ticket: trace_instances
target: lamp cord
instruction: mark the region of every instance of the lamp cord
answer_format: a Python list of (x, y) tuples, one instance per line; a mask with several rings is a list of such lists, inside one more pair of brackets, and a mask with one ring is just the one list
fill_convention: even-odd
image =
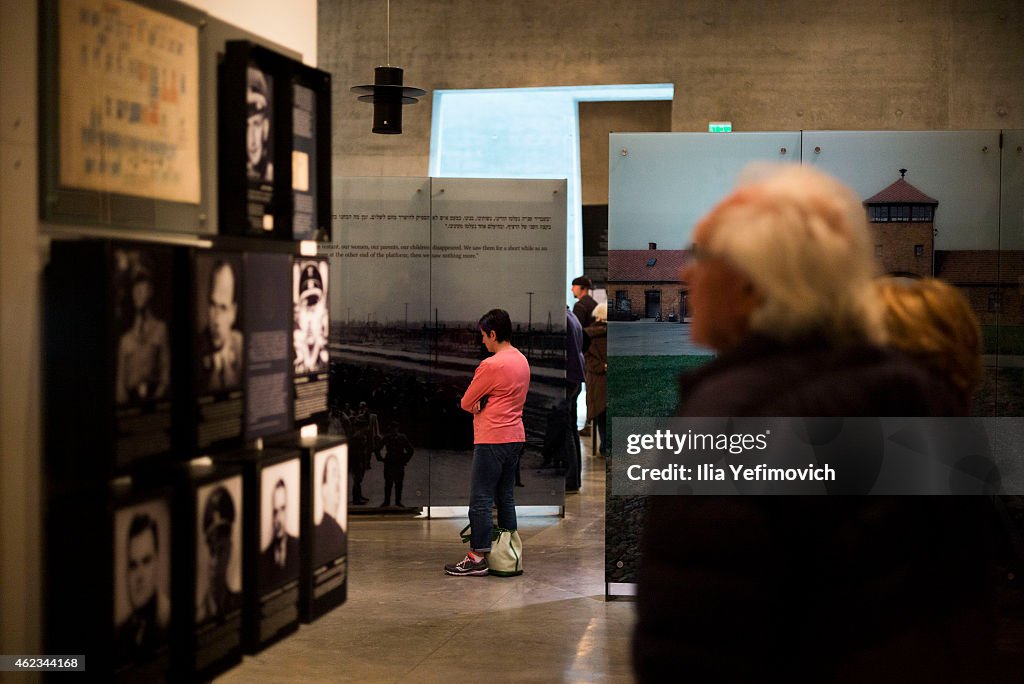
[(386, 6), (387, 4), (386, 39), (386, 66), (390, 66), (390, 0), (387, 0)]

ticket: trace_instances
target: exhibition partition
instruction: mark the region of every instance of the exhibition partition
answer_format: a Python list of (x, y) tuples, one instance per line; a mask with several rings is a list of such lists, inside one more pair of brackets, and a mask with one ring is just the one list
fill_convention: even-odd
[[(459, 398), (469, 384), (476, 366), (486, 356), (476, 322), (493, 307), (508, 310), (513, 324), (513, 343), (531, 363), (531, 383), (524, 414), (527, 442), (516, 493), (517, 505), (562, 506), (565, 477), (553, 467), (543, 467), (549, 424), (564, 399), (566, 199), (564, 180), (405, 178), (335, 178), (333, 242), (320, 248), (331, 264), (332, 295), (329, 302), (332, 325), (331, 425), (353, 437), (351, 510), (378, 510), (389, 507), (465, 506), (468, 499), (468, 471), (473, 440), (471, 415), (460, 408)], [(401, 463), (391, 462), (384, 444), (405, 444)]]
[[(709, 351), (688, 344), (688, 308), (686, 287), (678, 282), (678, 272), (664, 274), (658, 265), (678, 260), (691, 242), (694, 223), (734, 188), (741, 173), (751, 162), (813, 165), (847, 183), (865, 202), (881, 273), (907, 278), (934, 276), (957, 286), (966, 296), (983, 327), (985, 379), (971, 409), (974, 416), (1024, 416), (1024, 131), (803, 131), (751, 133), (625, 133), (609, 135), (609, 259), (609, 436), (614, 433), (615, 417), (661, 417), (674, 415), (677, 373), (712, 359)], [(646, 497), (616, 496), (609, 466), (606, 529), (606, 581), (609, 595), (630, 595), (635, 589), (640, 534), (646, 509)], [(664, 328), (644, 328), (629, 319), (649, 317), (654, 310), (660, 320), (683, 323), (666, 332)], [(673, 341), (663, 346), (636, 344), (639, 333)]]

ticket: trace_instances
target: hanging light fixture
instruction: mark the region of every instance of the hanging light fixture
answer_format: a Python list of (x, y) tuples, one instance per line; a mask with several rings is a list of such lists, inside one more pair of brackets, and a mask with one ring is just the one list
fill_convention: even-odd
[(417, 88), (403, 86), (403, 68), (390, 66), (390, 0), (387, 0), (386, 64), (375, 68), (373, 85), (363, 85), (352, 87), (351, 91), (364, 94), (358, 97), (359, 101), (373, 103), (373, 133), (382, 134), (402, 134), (402, 106), (416, 103), (418, 97), (425, 95), (427, 91)]

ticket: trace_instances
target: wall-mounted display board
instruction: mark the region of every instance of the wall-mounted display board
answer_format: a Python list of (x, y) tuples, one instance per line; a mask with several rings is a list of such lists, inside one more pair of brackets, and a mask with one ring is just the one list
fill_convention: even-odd
[(181, 250), (144, 243), (82, 240), (53, 242), (46, 274), (45, 335), (46, 450), (49, 476), (61, 480), (103, 480), (144, 460), (168, 456), (172, 449), (172, 405), (183, 388), (178, 381), (182, 336), (188, 325), (181, 320), (179, 294), (189, 291), (174, 264)]
[(517, 504), (561, 505), (565, 473), (541, 463), (547, 423), (564, 395), (565, 304), (568, 289), (565, 271), (565, 181), (472, 179), (344, 178), (336, 180), (335, 203), (339, 210), (334, 243), (322, 246), (340, 290), (330, 300), (336, 340), (332, 355), (331, 422), (349, 438), (352, 506), (465, 505), (468, 494), (465, 456), (473, 450), (472, 416), (459, 408), (458, 400), (485, 354), (475, 323), (491, 308), (506, 308), (513, 320), (513, 343), (531, 360), (532, 382), (524, 414), (528, 444), (516, 493)]
[[(623, 280), (614, 265), (629, 262), (616, 256), (640, 257), (638, 271), (644, 271), (645, 260), (657, 257), (659, 262), (690, 245), (693, 223), (736, 186), (740, 171), (750, 162), (778, 160), (813, 165), (845, 182), (864, 200), (880, 272), (907, 277), (935, 276), (956, 285), (966, 296), (982, 325), (985, 378), (970, 407), (973, 415), (1019, 416), (1024, 401), (1020, 361), (1024, 356), (1024, 295), (1024, 138), (1019, 131), (817, 131), (720, 135), (702, 134), (612, 134), (610, 160), (609, 297), (616, 298), (616, 279)], [(645, 341), (634, 323), (614, 321), (609, 326), (609, 417), (665, 416), (674, 412), (675, 373), (665, 373), (664, 359), (670, 357), (679, 369), (696, 366), (711, 357), (688, 341), (688, 326), (653, 327)], [(606, 578), (609, 585), (636, 582), (638, 537), (646, 507), (644, 498), (609, 496), (606, 519)], [(655, 377), (654, 368), (663, 375), (667, 393), (656, 392), (647, 384), (640, 390), (635, 377)], [(645, 283), (634, 278), (641, 293), (666, 286), (682, 297), (686, 288), (678, 282)], [(891, 251), (899, 252), (899, 260), (888, 259)]]
[(175, 562), (170, 598), (173, 615), (171, 679), (186, 681), (207, 680), (241, 661), (243, 610), (243, 525), (245, 506), (241, 469), (236, 466), (221, 466), (195, 461), (171, 464), (164, 468), (148, 470), (136, 483), (141, 488), (169, 483), (173, 490), (172, 509), (174, 536), (166, 541), (172, 545)]
[(243, 642), (246, 652), (252, 653), (262, 649), (296, 630), (298, 626), (298, 607), (301, 564), (301, 515), (304, 493), (300, 453), (294, 450), (268, 449), (224, 454), (215, 457), (216, 464), (239, 464), (243, 471), (243, 496), (246, 506), (243, 529), (243, 565), (246, 607), (243, 629)]
[[(438, 388), (455, 396), (467, 388), (478, 363), (488, 355), (481, 344), (477, 322), (489, 309), (500, 308), (509, 312), (513, 328), (512, 343), (529, 359), (531, 381), (523, 416), (527, 439), (514, 496), (518, 505), (560, 505), (564, 497), (564, 472), (545, 463), (544, 450), (548, 430), (556, 427), (551, 415), (564, 410), (565, 308), (569, 279), (564, 271), (566, 238), (565, 180), (435, 179), (431, 180), (431, 307), (437, 336), (435, 353), (446, 362), (437, 372)], [(435, 416), (434, 424), (451, 437), (431, 453), (431, 500), (433, 505), (459, 505), (468, 501), (464, 451), (472, 448), (472, 416), (459, 408), (457, 400), (452, 403), (455, 415)]]
[(287, 240), (323, 237), (320, 232), (330, 214), (330, 197), (320, 176), (329, 173), (330, 155), (330, 78), (328, 74), (308, 67), (279, 53), (248, 41), (227, 41), (218, 76), (218, 127), (219, 229), (222, 234), (268, 237)]
[(203, 452), (216, 448), (239, 447), (243, 432), (245, 363), (246, 357), (244, 307), (244, 257), (242, 253), (192, 249), (191, 278), (192, 365), (194, 391), (188, 393), (194, 400), (188, 412), (188, 430), (195, 433), (194, 446), (188, 451)]
[[(430, 179), (410, 177), (402, 178), (335, 178), (335, 205), (341, 213), (334, 227), (335, 242), (322, 248), (329, 261), (332, 286), (329, 297), (332, 326), (330, 397), (333, 431), (348, 435), (350, 488), (347, 498), (353, 508), (377, 508), (383, 504), (412, 507), (429, 505), (429, 451), (433, 446), (429, 407), (434, 396), (433, 367), (434, 331), (430, 306)], [(405, 446), (389, 468), (390, 491), (385, 492), (384, 464), (376, 459), (375, 444), (382, 458), (384, 431), (403, 435)], [(458, 408), (437, 402), (450, 411)]]
[(331, 89), (330, 74), (297, 62), (293, 67), (291, 87), (292, 91), (292, 134), (291, 157), (292, 179), (292, 239), (325, 241), (330, 239), (331, 203)]
[(347, 562), (347, 538), (348, 520), (346, 500), (348, 473), (348, 448), (344, 438), (325, 435), (301, 438), (296, 432), (272, 441), (274, 446), (301, 449), (303, 470), (303, 485), (301, 521), (303, 543), (299, 606), (300, 618), (305, 622), (310, 622), (342, 604), (347, 598), (348, 567)]
[(171, 595), (176, 579), (175, 573), (183, 567), (175, 555), (171, 490), (121, 484), (84, 490), (52, 500), (46, 516), (49, 539), (61, 539), (61, 544), (48, 544), (47, 601), (47, 653), (86, 653), (88, 670), (94, 678), (129, 680), (163, 680), (170, 666), (173, 624), (178, 618)]
[(239, 662), (242, 651), (242, 626), (244, 601), (243, 540), (243, 526), (245, 518), (245, 502), (243, 498), (243, 478), (240, 472), (222, 468), (198, 473), (191, 479), (188, 496), (181, 496), (181, 526), (189, 524), (190, 537), (185, 540), (194, 556), (194, 572), (181, 577), (193, 590), (181, 592), (189, 610), (180, 613), (195, 619), (182, 621), (183, 646), (182, 653), (190, 655), (181, 662), (185, 674), (203, 678), (212, 677)]
[(298, 425), (309, 424), (327, 412), (329, 365), (330, 360), (328, 342), (330, 328), (327, 302), (330, 290), (329, 264), (326, 258), (295, 258), (292, 262), (292, 296), (293, 318), (292, 338), (293, 392), (294, 421)]
[(293, 354), (292, 335), (293, 325), (291, 287), (291, 256), (287, 254), (248, 253), (245, 257), (244, 267), (246, 287), (244, 300), (244, 336), (247, 341), (245, 387), (246, 406), (244, 436), (250, 440), (287, 431), (292, 427), (292, 402), (291, 359)]
[(41, 26), (42, 63), (41, 78), (41, 210), (43, 219), (149, 228), (158, 223), (165, 229), (193, 231), (206, 211), (201, 189), (202, 124), (200, 118), (200, 30), (205, 14), (181, 3), (142, 4), (125, 0), (48, 0), (43, 3)]

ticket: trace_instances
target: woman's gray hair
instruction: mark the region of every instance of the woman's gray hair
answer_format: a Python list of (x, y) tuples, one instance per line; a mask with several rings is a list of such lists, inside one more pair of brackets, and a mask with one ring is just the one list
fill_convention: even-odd
[(871, 283), (877, 268), (873, 255), (865, 210), (860, 199), (843, 183), (809, 166), (751, 164), (742, 174), (737, 189), (714, 208), (700, 223), (712, 226), (705, 249), (723, 258), (749, 277), (764, 299), (750, 317), (749, 329), (786, 341), (809, 335), (819, 335), (835, 343), (862, 340), (881, 345), (886, 339), (882, 306)]

